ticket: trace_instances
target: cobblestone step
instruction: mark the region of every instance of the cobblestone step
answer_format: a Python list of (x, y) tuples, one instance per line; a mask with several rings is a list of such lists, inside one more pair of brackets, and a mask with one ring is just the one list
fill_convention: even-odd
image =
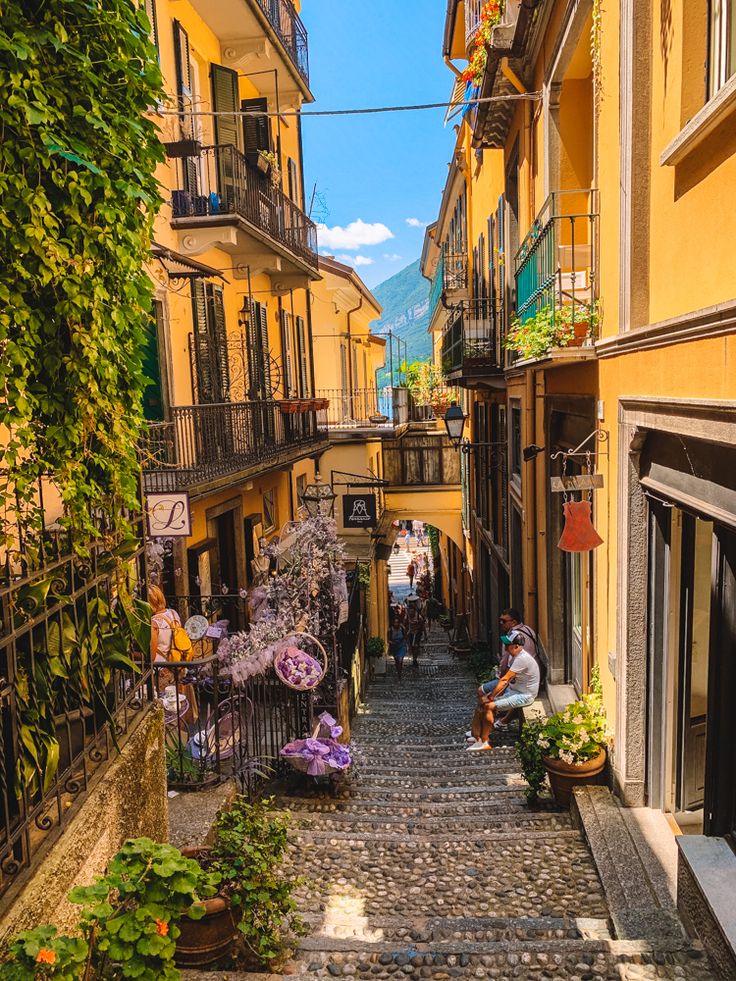
[(445, 801), (428, 800), (407, 802), (399, 798), (391, 801), (368, 798), (363, 799), (337, 800), (332, 799), (316, 801), (309, 798), (282, 798), (282, 805), (299, 815), (311, 813), (317, 814), (372, 815), (385, 815), (419, 817), (433, 814), (449, 823), (455, 817), (477, 817), (481, 824), (486, 816), (490, 819), (507, 814), (511, 820), (518, 815), (533, 813), (559, 813), (551, 803), (546, 803), (550, 810), (530, 812), (521, 794), (516, 793), (512, 796), (505, 793), (492, 796), (482, 794), (477, 801), (461, 798)]
[(521, 811), (515, 815), (501, 814), (490, 815), (481, 809), (479, 814), (465, 817), (453, 816), (451, 822), (446, 818), (422, 815), (413, 816), (376, 814), (371, 816), (359, 816), (339, 813), (310, 815), (299, 814), (293, 826), (325, 834), (348, 831), (353, 834), (371, 835), (379, 831), (385, 834), (428, 836), (435, 834), (443, 836), (458, 834), (470, 835), (482, 828), (489, 834), (513, 833), (542, 830), (548, 832), (573, 830), (569, 815), (564, 813), (532, 813)]

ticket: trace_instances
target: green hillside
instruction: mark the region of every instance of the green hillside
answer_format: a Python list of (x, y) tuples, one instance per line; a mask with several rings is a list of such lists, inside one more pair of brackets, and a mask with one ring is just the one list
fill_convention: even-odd
[[(372, 291), (383, 307), (383, 318), (371, 328), (377, 333), (385, 333), (390, 331), (407, 344), (407, 360), (425, 359), (431, 356), (432, 345), (430, 336), (427, 331), (429, 320), (429, 282), (421, 275), (419, 259), (376, 287)], [(389, 381), (387, 372), (379, 379), (383, 383)], [(394, 340), (394, 351), (399, 350)]]

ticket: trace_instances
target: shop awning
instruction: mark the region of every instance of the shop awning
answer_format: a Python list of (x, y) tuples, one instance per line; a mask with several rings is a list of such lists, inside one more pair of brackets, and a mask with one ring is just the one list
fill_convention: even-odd
[(228, 282), (220, 271), (181, 254), (154, 241), (151, 246), (152, 255), (162, 262), (172, 280), (185, 279), (220, 278)]

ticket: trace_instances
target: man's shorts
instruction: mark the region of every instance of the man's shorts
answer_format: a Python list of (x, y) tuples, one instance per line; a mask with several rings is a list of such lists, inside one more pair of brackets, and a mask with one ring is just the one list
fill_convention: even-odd
[(506, 711), (525, 707), (534, 703), (535, 697), (529, 694), (513, 693), (505, 692), (499, 699), (495, 700), (495, 705), (497, 710)]

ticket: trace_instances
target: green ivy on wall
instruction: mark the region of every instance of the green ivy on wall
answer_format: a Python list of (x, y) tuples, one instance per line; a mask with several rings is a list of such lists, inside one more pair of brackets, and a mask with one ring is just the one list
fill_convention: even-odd
[(149, 254), (153, 220), (161, 202), (154, 171), (164, 152), (153, 120), (145, 115), (163, 98), (162, 80), (145, 13), (136, 0), (5, 0), (0, 27), (0, 414), (0, 424), (10, 433), (0, 452), (0, 547), (10, 545), (6, 512), (19, 502), (27, 524), (40, 520), (34, 490), (41, 474), (51, 474), (61, 494), (72, 529), (86, 536), (94, 532), (92, 513), (101, 508), (114, 537), (125, 530), (124, 508), (136, 504), (138, 479), (137, 444), (142, 424), (144, 324), (151, 311), (151, 283), (143, 268)]

